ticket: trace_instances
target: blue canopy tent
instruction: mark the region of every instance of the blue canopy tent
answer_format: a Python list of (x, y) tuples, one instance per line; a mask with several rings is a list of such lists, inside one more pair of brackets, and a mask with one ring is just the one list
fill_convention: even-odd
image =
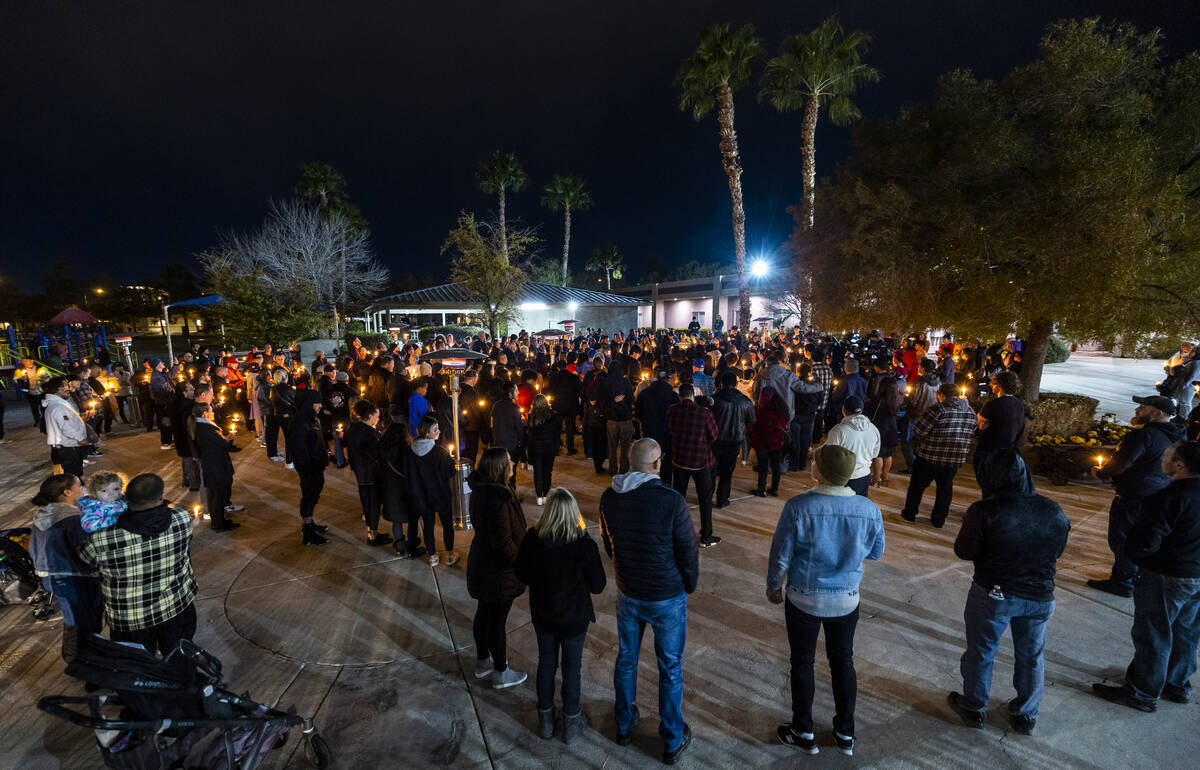
[[(169, 321), (169, 308), (197, 308), (218, 305), (223, 303), (223, 297), (215, 294), (163, 305), (164, 328), (168, 349), (168, 360), (173, 359), (173, 351)], [(224, 328), (222, 323), (222, 339), (224, 339)]]

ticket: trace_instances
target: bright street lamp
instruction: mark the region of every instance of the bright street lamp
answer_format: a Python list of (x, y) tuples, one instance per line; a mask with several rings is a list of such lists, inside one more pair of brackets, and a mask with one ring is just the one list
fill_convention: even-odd
[(759, 258), (753, 261), (751, 265), (751, 275), (756, 278), (761, 278), (765, 277), (769, 270), (769, 265), (765, 259)]

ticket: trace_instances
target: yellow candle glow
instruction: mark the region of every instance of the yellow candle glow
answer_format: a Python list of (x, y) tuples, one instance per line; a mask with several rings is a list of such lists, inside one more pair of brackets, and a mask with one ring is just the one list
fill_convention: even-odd
[(201, 515), (201, 506), (197, 504), (193, 508), (193, 517), (198, 519)]
[(1096, 458), (1096, 462), (1098, 467), (1103, 467), (1104, 459), (1105, 458), (1101, 455), (1097, 455)]

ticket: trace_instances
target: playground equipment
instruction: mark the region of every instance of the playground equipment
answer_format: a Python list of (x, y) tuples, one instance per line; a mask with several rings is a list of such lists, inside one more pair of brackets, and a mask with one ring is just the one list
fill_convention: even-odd
[(106, 326), (89, 313), (71, 305), (57, 315), (45, 326), (37, 326), (30, 329), (18, 329), (14, 324), (7, 324), (4, 330), (4, 338), (0, 342), (0, 366), (15, 366), (23, 356), (44, 361), (55, 357), (64, 362), (96, 357), (100, 350), (108, 348), (108, 334)]

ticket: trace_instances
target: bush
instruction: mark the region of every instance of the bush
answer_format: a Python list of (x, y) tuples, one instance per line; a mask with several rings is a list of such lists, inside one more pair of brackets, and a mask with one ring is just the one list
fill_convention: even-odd
[(474, 326), (447, 325), (441, 326), (426, 327), (419, 330), (419, 338), (423, 345), (429, 345), (437, 335), (453, 334), (458, 345), (468, 341), (481, 331), (487, 331), (483, 327)]
[(380, 344), (389, 345), (392, 341), (392, 334), (385, 332), (377, 332), (347, 331), (345, 338), (345, 345), (348, 350), (350, 348), (355, 337), (359, 338), (364, 348), (369, 350), (373, 350)]
[(1028, 436), (1047, 434), (1062, 436), (1083, 435), (1091, 428), (1099, 402), (1093, 398), (1077, 394), (1043, 392), (1039, 401), (1029, 405), (1032, 417)]
[(1066, 362), (1070, 356), (1070, 350), (1068, 345), (1062, 338), (1055, 336), (1051, 336), (1050, 338), (1045, 360), (1045, 364), (1054, 364)]

